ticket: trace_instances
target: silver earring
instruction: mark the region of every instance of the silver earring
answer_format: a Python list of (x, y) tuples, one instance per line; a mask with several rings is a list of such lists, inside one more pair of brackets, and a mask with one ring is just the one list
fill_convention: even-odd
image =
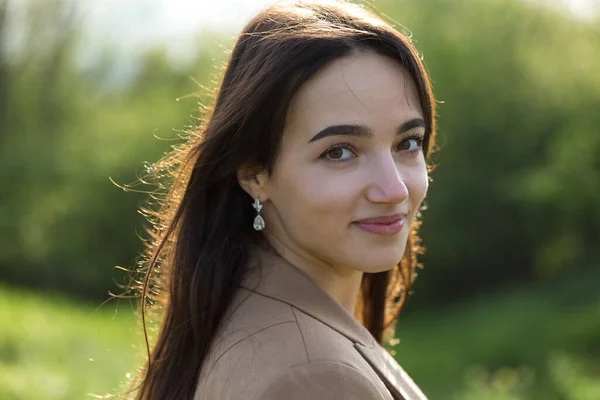
[(257, 231), (262, 231), (265, 227), (265, 222), (261, 215), (260, 214), (261, 211), (263, 206), (261, 205), (260, 200), (256, 198), (252, 206), (257, 212), (257, 214), (253, 222), (253, 228)]

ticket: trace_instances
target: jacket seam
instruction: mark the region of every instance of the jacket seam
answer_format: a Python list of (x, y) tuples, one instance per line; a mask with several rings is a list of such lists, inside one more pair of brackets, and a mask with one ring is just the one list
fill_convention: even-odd
[(206, 378), (207, 380), (214, 368), (223, 356), (227, 353), (234, 347), (240, 343), (254, 336), (271, 328), (281, 325), (296, 322), (293, 320), (288, 320), (290, 321), (285, 321), (274, 324), (261, 329), (239, 340), (234, 343), (221, 353), (217, 359), (213, 362), (209, 371)]
[(321, 324), (326, 326), (330, 329), (334, 331), (338, 334), (346, 338), (353, 343), (358, 343), (370, 349), (373, 349), (375, 341), (373, 340), (361, 340), (361, 337), (357, 340), (354, 338), (328, 324), (322, 320), (301, 309), (297, 307), (293, 304), (289, 302), (273, 296), (255, 291), (247, 288), (245, 289), (250, 291), (259, 296), (285, 304), (289, 306), (293, 309), (295, 309), (304, 314), (317, 321)]
[(301, 328), (296, 315), (296, 311), (294, 307), (292, 307), (292, 313), (295, 319), (304, 347), (306, 355), (307, 362), (310, 363), (311, 361), (309, 356), (305, 339)]

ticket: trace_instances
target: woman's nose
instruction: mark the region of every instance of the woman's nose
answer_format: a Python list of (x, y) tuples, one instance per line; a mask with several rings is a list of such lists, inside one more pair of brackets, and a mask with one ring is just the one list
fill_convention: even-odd
[(397, 204), (401, 203), (407, 199), (409, 195), (408, 189), (405, 183), (402, 175), (392, 155), (390, 154), (377, 160), (372, 169), (370, 179), (369, 186), (367, 190), (367, 197), (369, 201), (376, 203), (386, 203)]

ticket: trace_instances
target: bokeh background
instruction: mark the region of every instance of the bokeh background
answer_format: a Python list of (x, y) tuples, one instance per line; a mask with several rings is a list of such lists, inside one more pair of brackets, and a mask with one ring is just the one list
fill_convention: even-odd
[[(413, 293), (398, 324), (391, 351), (431, 399), (552, 400), (599, 400), (600, 388), (600, 1), (458, 0), (379, 0), (366, 3), (396, 21), (398, 29), (410, 32), (432, 77), (439, 101), (439, 150), (421, 233), (427, 250)], [(196, 123), (200, 108), (217, 82), (236, 34), (253, 13), (274, 1), (138, 0), (134, 1), (0, 0), (0, 399), (83, 399), (89, 394), (119, 393), (143, 360), (144, 347), (135, 300), (106, 301), (109, 292), (120, 293), (127, 277), (114, 266), (133, 268), (141, 251), (145, 220), (137, 211), (148, 197), (142, 184), (127, 192), (118, 187), (134, 182), (177, 141), (179, 132)]]

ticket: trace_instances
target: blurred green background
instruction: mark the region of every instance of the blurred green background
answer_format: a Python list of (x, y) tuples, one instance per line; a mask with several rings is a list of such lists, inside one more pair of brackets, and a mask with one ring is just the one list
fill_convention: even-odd
[[(598, 1), (570, 3), (517, 0), (382, 0), (374, 3), (378, 10), (399, 23), (398, 29), (410, 31), (433, 80), (439, 106), (439, 144), (422, 233), (427, 252), (412, 295), (397, 325), (398, 342), (390, 349), (431, 399), (493, 399), (600, 400), (600, 5)], [(127, 279), (115, 266), (134, 267), (146, 221), (136, 211), (147, 198), (143, 184), (126, 193), (117, 186), (135, 182), (152, 163), (177, 142), (178, 131), (196, 123), (199, 106), (214, 87), (236, 33), (260, 2), (229, 1), (230, 12), (216, 13), (212, 2), (139, 2), (138, 9), (121, 3), (62, 0), (0, 0), (0, 399), (81, 399), (90, 394), (118, 393), (143, 360), (144, 345), (134, 299), (101, 303)], [(188, 31), (180, 29), (196, 12), (212, 21)], [(141, 33), (148, 41), (130, 40)]]

